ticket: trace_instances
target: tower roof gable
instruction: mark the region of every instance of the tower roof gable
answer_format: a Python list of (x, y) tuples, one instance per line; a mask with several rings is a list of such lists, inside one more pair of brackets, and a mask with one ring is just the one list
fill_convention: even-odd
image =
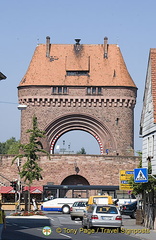
[[(27, 71), (25, 75), (19, 85), (20, 86), (30, 86), (34, 85), (41, 86), (45, 85), (50, 86), (56, 85), (79, 86), (121, 86), (136, 87), (128, 71), (121, 53), (120, 49), (118, 45), (112, 44), (85, 45), (81, 44), (49, 44), (49, 51), (47, 55), (47, 44), (41, 44), (37, 46)], [(107, 48), (105, 53), (106, 46)], [(106, 56), (104, 55), (106, 52)]]

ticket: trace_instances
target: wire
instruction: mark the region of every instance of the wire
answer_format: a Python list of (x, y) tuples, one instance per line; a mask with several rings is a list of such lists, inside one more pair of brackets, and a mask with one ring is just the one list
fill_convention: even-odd
[(7, 104), (16, 104), (17, 105), (19, 103), (10, 102), (6, 102), (0, 101), (0, 103)]

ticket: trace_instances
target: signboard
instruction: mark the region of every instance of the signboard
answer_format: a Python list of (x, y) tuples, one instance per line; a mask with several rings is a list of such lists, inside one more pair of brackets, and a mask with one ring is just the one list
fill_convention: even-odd
[(120, 190), (131, 190), (133, 189), (129, 183), (128, 182), (130, 179), (134, 174), (134, 170), (120, 170), (120, 185), (119, 183)]
[(146, 168), (136, 168), (138, 169), (134, 169), (134, 179), (135, 183), (141, 183), (148, 182), (148, 169)]

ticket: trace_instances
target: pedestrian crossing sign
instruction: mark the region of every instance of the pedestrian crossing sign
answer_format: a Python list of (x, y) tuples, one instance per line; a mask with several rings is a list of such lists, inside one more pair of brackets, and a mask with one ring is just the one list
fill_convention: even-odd
[(141, 183), (148, 182), (148, 169), (146, 168), (136, 168), (138, 169), (134, 169), (134, 179), (135, 183)]

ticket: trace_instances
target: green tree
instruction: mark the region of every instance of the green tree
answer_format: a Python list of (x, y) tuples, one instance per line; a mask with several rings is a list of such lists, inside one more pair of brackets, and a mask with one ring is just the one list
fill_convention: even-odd
[(18, 154), (19, 146), (19, 139), (17, 142), (16, 139), (13, 137), (9, 139), (5, 142), (1, 143), (0, 144), (0, 154)]
[[(143, 194), (145, 192), (143, 191), (150, 192), (153, 190), (156, 190), (156, 179), (151, 176), (152, 171), (151, 162), (149, 162), (148, 165), (148, 182), (146, 183), (135, 183), (134, 178), (135, 177), (131, 177), (130, 181), (129, 179), (129, 184), (132, 186), (133, 190), (132, 192), (135, 194), (139, 194), (139, 193)], [(142, 158), (141, 158), (139, 163), (138, 168), (142, 168)]]
[(84, 147), (82, 147), (81, 150), (76, 153), (77, 154), (86, 154), (86, 152)]
[(7, 152), (7, 154), (15, 154), (13, 155), (18, 154), (19, 154), (19, 150), (20, 142), (19, 140), (17, 141), (12, 143), (9, 148)]
[[(45, 137), (45, 133), (38, 128), (37, 118), (34, 114), (33, 119), (33, 127), (32, 129), (28, 129), (27, 132), (28, 133), (30, 134), (29, 139), (29, 143), (25, 144), (20, 144), (19, 147), (19, 151), (20, 153), (13, 159), (12, 164), (14, 163), (17, 158), (23, 159), (21, 158), (26, 158), (26, 162), (23, 164), (22, 168), (19, 173), (20, 177), (23, 178), (24, 178), (24, 182), (30, 187), (34, 180), (38, 180), (42, 179), (41, 171), (42, 171), (37, 162), (39, 158), (38, 152), (39, 153), (46, 153), (49, 157), (49, 153), (44, 150), (42, 144), (40, 140)], [(29, 193), (28, 200), (29, 198), (28, 206), (28, 210), (30, 210), (30, 190)]]
[(6, 154), (5, 147), (5, 143), (3, 142), (1, 143), (0, 141), (0, 154)]

